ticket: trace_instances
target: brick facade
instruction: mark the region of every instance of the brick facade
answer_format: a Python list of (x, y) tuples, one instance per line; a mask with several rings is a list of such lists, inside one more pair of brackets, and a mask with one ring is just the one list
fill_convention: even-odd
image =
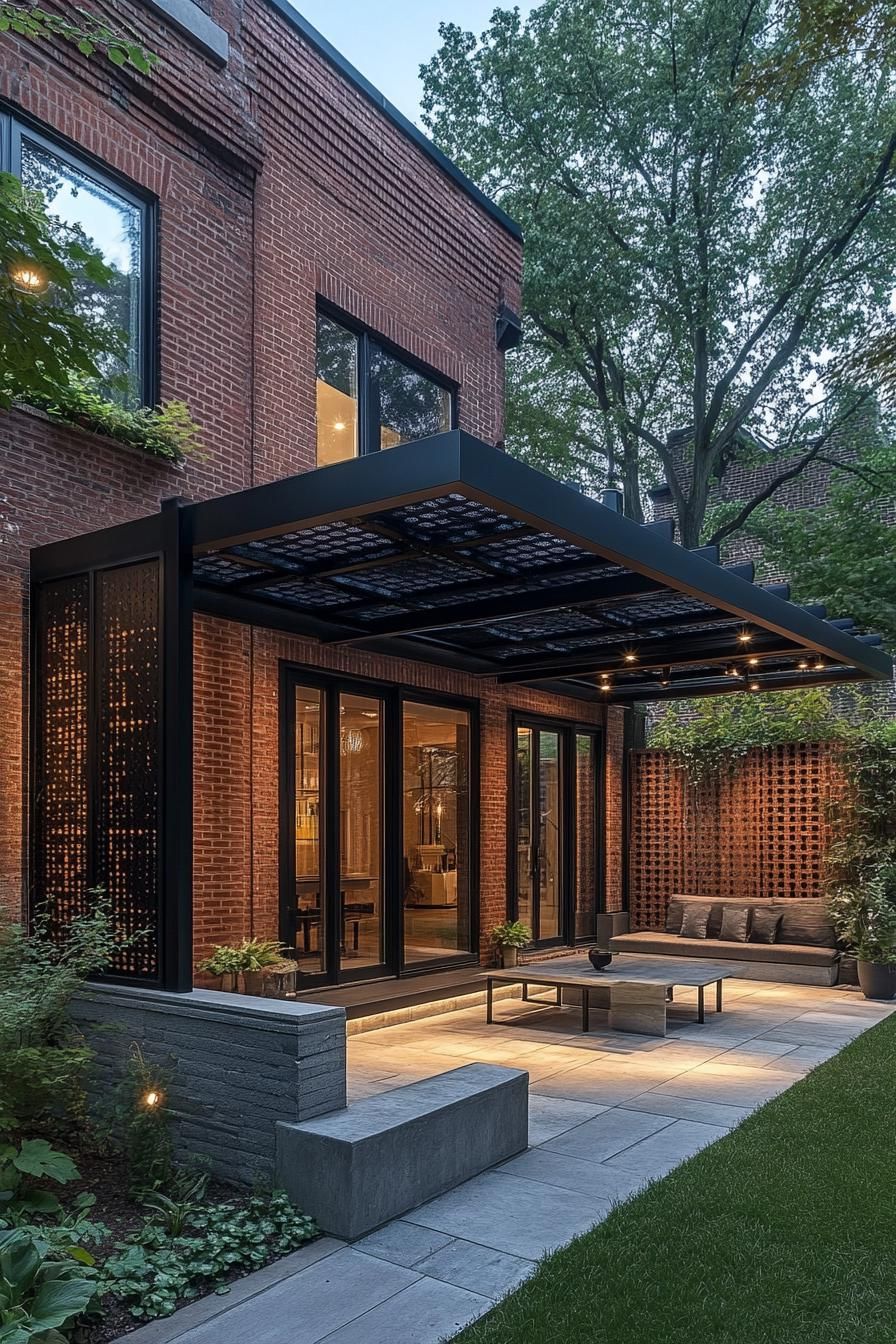
[[(504, 358), (494, 342), (498, 303), (520, 307), (520, 242), (267, 0), (212, 0), (208, 12), (230, 35), (230, 60), (219, 69), (148, 5), (115, 1), (94, 7), (97, 14), (132, 30), (161, 60), (151, 80), (117, 70), (99, 56), (88, 62), (61, 42), (34, 43), (0, 34), (0, 96), (6, 109), (32, 118), (159, 199), (159, 352), (161, 396), (186, 400), (200, 428), (206, 452), (180, 469), (21, 409), (0, 418), (0, 901), (16, 910), (26, 885), (27, 569), (29, 548), (153, 513), (165, 497), (207, 498), (310, 469), (315, 463), (315, 310), (321, 297), (457, 384), (459, 426), (495, 444), (503, 435)], [(428, 667), (330, 650), (263, 631), (202, 618), (196, 628), (196, 931), (198, 947), (244, 932), (275, 933), (277, 874), (277, 661), (284, 658), (480, 697), (482, 709), (482, 927), (505, 913), (506, 723), (511, 705), (583, 719), (604, 711), (523, 691), (510, 692)], [(612, 822), (607, 892), (618, 902), (620, 831)], [(607, 797), (615, 797), (619, 777), (608, 775)], [(612, 770), (618, 770), (619, 734), (614, 735)]]
[(631, 928), (663, 928), (669, 896), (678, 893), (745, 900), (819, 898), (825, 895), (825, 855), (831, 838), (830, 809), (843, 784), (837, 743), (798, 743), (750, 751), (732, 772), (693, 786), (668, 752), (657, 750), (636, 751), (631, 755)]
[(507, 914), (507, 849), (509, 789), (508, 716), (514, 710), (598, 725), (608, 716), (606, 764), (607, 825), (604, 851), (606, 908), (621, 909), (621, 767), (622, 751), (621, 712), (527, 689), (504, 686), (434, 666), (338, 648), (203, 616), (195, 621), (194, 940), (197, 959), (213, 942), (253, 936), (277, 937), (279, 922), (279, 675), (281, 662), (466, 697), (479, 702), (480, 740), (480, 912), (481, 952), (486, 955), (488, 929)]

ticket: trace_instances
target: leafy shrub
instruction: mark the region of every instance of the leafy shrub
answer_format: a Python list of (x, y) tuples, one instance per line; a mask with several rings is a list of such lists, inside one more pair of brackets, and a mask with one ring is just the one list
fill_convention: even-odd
[(896, 965), (896, 865), (884, 862), (863, 876), (858, 885), (841, 884), (835, 887), (829, 896), (828, 905), (830, 916), (838, 935), (859, 960), (885, 965)]
[(532, 929), (520, 920), (498, 924), (491, 930), (491, 940), (497, 947), (509, 947), (524, 948), (532, 941)]
[(38, 915), (32, 935), (0, 914), (0, 1128), (57, 1114), (79, 1094), (79, 1080), (92, 1054), (74, 1034), (66, 1016), (70, 1001), (89, 975), (108, 968), (120, 944), (112, 929), (109, 904), (99, 888), (88, 893), (95, 899), (92, 910), (74, 920), (58, 938), (50, 912)]
[(0, 1143), (0, 1215), (37, 1214), (56, 1214), (61, 1208), (59, 1201), (51, 1191), (35, 1186), (34, 1181), (50, 1179), (62, 1185), (79, 1178), (79, 1173), (73, 1161), (65, 1154), (53, 1148), (44, 1138), (23, 1139), (20, 1144)]
[(74, 379), (47, 395), (31, 395), (28, 403), (37, 406), (53, 419), (83, 428), (133, 446), (153, 456), (177, 463), (182, 462), (187, 455), (202, 453), (198, 430), (185, 403), (173, 400), (157, 408), (127, 409), (107, 399), (85, 382)]
[(123, 1084), (124, 1110), (122, 1129), (130, 1192), (134, 1195), (158, 1189), (172, 1180), (172, 1145), (169, 1116), (165, 1103), (166, 1081), (160, 1069), (147, 1061), (136, 1044), (131, 1051), (127, 1075)]
[(64, 1344), (66, 1336), (59, 1331), (73, 1324), (90, 1306), (96, 1292), (96, 1280), (90, 1271), (72, 1259), (56, 1259), (51, 1248), (25, 1228), (0, 1233), (0, 1339), (6, 1344)]
[(285, 1195), (276, 1193), (268, 1197), (255, 1196), (244, 1205), (229, 1201), (210, 1207), (198, 1208), (189, 1215), (182, 1235), (169, 1235), (165, 1228), (150, 1219), (130, 1243), (118, 1243), (116, 1249), (122, 1253), (107, 1259), (101, 1269), (100, 1291), (113, 1295), (136, 1319), (148, 1319), (171, 1314), (181, 1299), (191, 1299), (212, 1288), (221, 1288), (234, 1274), (250, 1272), (294, 1250), (319, 1234), (311, 1218), (293, 1209)]

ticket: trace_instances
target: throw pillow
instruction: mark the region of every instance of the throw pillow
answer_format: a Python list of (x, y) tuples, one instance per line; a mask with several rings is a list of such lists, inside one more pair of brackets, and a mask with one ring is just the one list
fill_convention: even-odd
[(680, 937), (696, 939), (705, 939), (707, 935), (707, 928), (711, 907), (707, 904), (692, 903), (685, 906), (680, 933)]
[(725, 941), (746, 942), (750, 912), (749, 907), (731, 906), (725, 906), (723, 909), (719, 939)]
[(749, 941), (755, 943), (772, 944), (776, 942), (781, 921), (783, 916), (780, 910), (759, 907), (753, 910), (752, 920)]

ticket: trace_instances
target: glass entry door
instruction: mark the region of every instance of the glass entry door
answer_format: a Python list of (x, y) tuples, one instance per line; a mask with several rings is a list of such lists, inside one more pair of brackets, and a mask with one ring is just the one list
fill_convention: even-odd
[(578, 730), (571, 726), (520, 720), (513, 728), (513, 810), (511, 818), (511, 867), (512, 905), (517, 918), (531, 926), (535, 943), (547, 945), (594, 939), (599, 898), (599, 734), (593, 729)]
[(285, 825), (283, 863), (282, 938), (294, 952), (303, 979), (341, 981), (384, 972), (387, 968), (384, 898), (384, 809), (385, 787), (384, 748), (385, 701), (382, 697), (290, 680), (287, 687), (285, 760), (293, 763), (286, 773), (285, 816), (293, 823)]

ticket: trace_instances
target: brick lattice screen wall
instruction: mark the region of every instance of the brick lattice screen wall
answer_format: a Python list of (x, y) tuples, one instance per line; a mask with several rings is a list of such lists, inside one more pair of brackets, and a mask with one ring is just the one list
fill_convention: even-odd
[(823, 896), (824, 858), (830, 837), (828, 803), (841, 786), (834, 743), (798, 743), (750, 751), (735, 773), (693, 787), (667, 751), (645, 750), (633, 753), (631, 763), (630, 909), (633, 929), (663, 927), (669, 896), (676, 892), (745, 899), (818, 897)]

